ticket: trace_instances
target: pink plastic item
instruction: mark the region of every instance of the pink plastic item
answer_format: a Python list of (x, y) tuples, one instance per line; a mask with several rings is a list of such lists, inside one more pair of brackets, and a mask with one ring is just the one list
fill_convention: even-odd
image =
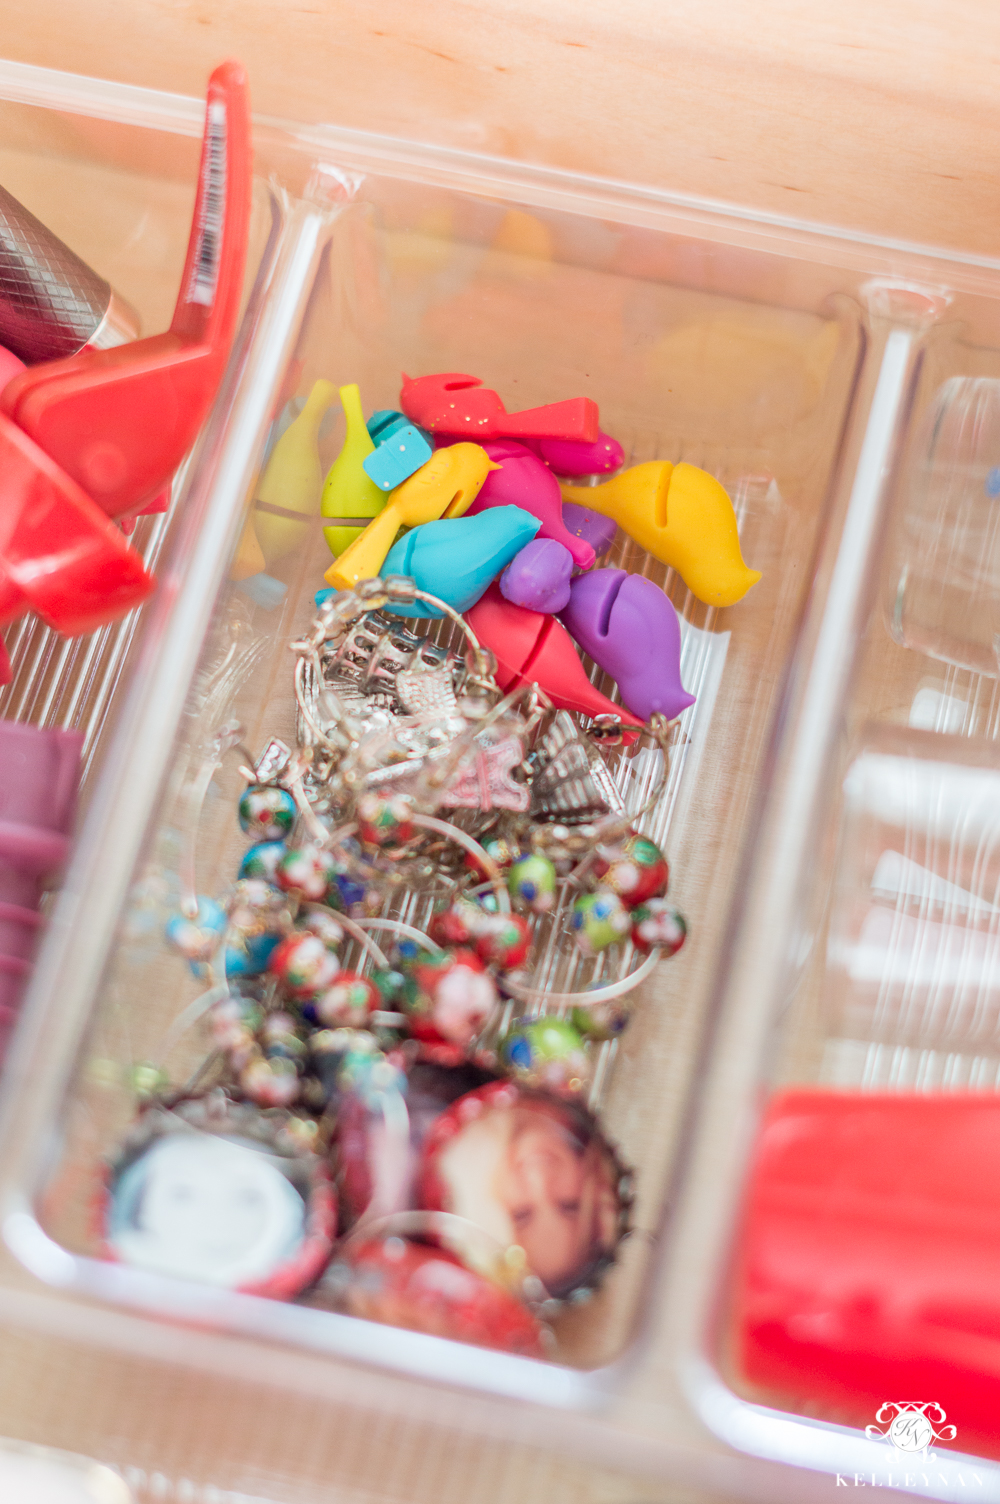
[(558, 439), (529, 439), (525, 441), (534, 453), (559, 476), (576, 477), (612, 473), (624, 465), (625, 453), (620, 443), (608, 435), (599, 433), (594, 443), (584, 443)]
[(561, 490), (555, 476), (539, 458), (523, 445), (512, 441), (482, 444), (491, 460), (499, 463), (501, 469), (490, 472), (466, 515), (473, 515), (490, 507), (514, 505), (538, 518), (542, 525), (537, 536), (558, 542), (568, 550), (576, 566), (585, 570), (592, 568), (595, 561), (594, 549), (586, 540), (571, 533), (563, 523)]
[(68, 853), (76, 803), (83, 736), (76, 732), (47, 729), (10, 721), (0, 721), (0, 1060), (5, 1053), (31, 969), (41, 918), (38, 909), (45, 884), (62, 867)]

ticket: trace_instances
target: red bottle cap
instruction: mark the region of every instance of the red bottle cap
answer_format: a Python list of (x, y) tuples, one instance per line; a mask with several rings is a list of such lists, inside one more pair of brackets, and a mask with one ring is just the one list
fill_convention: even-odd
[(332, 1270), (345, 1308), (352, 1315), (532, 1357), (544, 1356), (543, 1329), (537, 1318), (511, 1292), (464, 1265), (451, 1252), (392, 1236), (349, 1242)]
[(537, 682), (557, 707), (593, 717), (611, 714), (619, 717), (624, 728), (637, 728), (631, 733), (626, 729), (625, 740), (632, 741), (645, 724), (621, 706), (614, 703), (590, 684), (571, 637), (555, 617), (515, 605), (505, 599), (495, 581), (478, 603), (465, 613), (467, 621), (482, 644), (492, 651), (498, 662), (497, 681), (505, 693), (524, 684)]
[(85, 349), (70, 358), (34, 366), (9, 382), (0, 395), (0, 407), (112, 518), (136, 511), (160, 492), (192, 444), (216, 394), (235, 331), (245, 266), (250, 206), (251, 145), (246, 75), (241, 65), (229, 61), (214, 71), (208, 87), (207, 114), (198, 193), (179, 298), (169, 332), (106, 350)]
[(437, 434), (450, 435), (479, 443), (491, 439), (547, 438), (570, 439), (593, 443), (599, 436), (599, 412), (596, 404), (589, 398), (573, 399), (515, 413), (508, 413), (496, 392), (483, 387), (479, 378), (461, 373), (443, 373), (414, 379), (404, 375), (400, 401), (401, 409), (411, 421)]

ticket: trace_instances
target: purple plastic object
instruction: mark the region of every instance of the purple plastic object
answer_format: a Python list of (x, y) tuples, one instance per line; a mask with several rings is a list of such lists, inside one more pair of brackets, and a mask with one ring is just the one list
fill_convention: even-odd
[(525, 441), (526, 445), (558, 475), (572, 477), (612, 473), (623, 465), (625, 457), (623, 448), (618, 441), (601, 432), (594, 443), (556, 439), (530, 439)]
[(483, 444), (489, 458), (500, 465), (499, 470), (491, 471), (466, 515), (470, 516), (494, 506), (512, 505), (521, 508), (539, 519), (542, 525), (538, 536), (559, 542), (569, 550), (575, 564), (582, 569), (591, 569), (595, 561), (594, 551), (589, 543), (569, 532), (563, 523), (562, 498), (559, 484), (551, 470), (523, 444), (507, 440)]
[(646, 722), (655, 711), (673, 720), (696, 699), (685, 691), (680, 676), (680, 629), (676, 611), (667, 596), (650, 580), (621, 570), (603, 569), (579, 576), (572, 581), (570, 603), (559, 615), (574, 639), (595, 662), (615, 679), (626, 707)]
[(536, 537), (521, 549), (500, 576), (499, 585), (501, 593), (511, 603), (546, 614), (556, 614), (568, 604), (570, 599), (570, 584), (574, 568), (573, 559), (567, 548), (554, 540)]
[(0, 1059), (5, 1053), (31, 969), (41, 918), (39, 906), (45, 883), (61, 868), (68, 853), (75, 812), (83, 737), (77, 732), (46, 729), (10, 721), (0, 721)]
[(575, 536), (581, 538), (592, 546), (596, 558), (600, 558), (611, 547), (618, 529), (615, 521), (579, 504), (563, 501), (563, 521), (568, 530)]

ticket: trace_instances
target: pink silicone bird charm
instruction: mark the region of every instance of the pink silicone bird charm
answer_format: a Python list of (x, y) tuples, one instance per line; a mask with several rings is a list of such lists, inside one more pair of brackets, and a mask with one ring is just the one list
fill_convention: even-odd
[(592, 569), (595, 561), (595, 550), (587, 540), (569, 531), (563, 522), (562, 495), (558, 481), (548, 466), (524, 445), (509, 440), (482, 445), (491, 460), (500, 467), (491, 471), (468, 511), (470, 515), (498, 506), (516, 506), (539, 519), (542, 525), (537, 536), (560, 543), (569, 551), (575, 566), (584, 570)]

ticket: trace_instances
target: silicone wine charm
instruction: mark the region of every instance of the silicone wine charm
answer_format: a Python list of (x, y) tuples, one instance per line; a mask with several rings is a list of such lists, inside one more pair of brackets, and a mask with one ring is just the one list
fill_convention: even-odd
[(498, 667), (495, 677), (505, 693), (522, 685), (537, 682), (557, 707), (593, 717), (611, 714), (619, 717), (625, 730), (625, 741), (631, 740), (644, 723), (605, 697), (590, 684), (569, 634), (554, 617), (513, 605), (503, 597), (498, 586), (494, 583), (467, 615), (468, 623), (482, 644), (490, 649), (497, 659)]
[(41, 919), (39, 906), (44, 885), (66, 861), (75, 814), (82, 736), (76, 732), (40, 728), (11, 721), (0, 721), (0, 1059), (4, 1055), (30, 971)]
[(563, 523), (572, 535), (583, 540), (591, 546), (595, 555), (595, 560), (600, 558), (609, 550), (615, 539), (617, 532), (617, 525), (614, 519), (603, 516), (587, 507), (571, 502), (564, 501), (562, 508)]
[(506, 441), (501, 443), (484, 445), (487, 453), (498, 467), (486, 481), (469, 511), (474, 514), (496, 505), (515, 505), (535, 515), (542, 524), (538, 536), (560, 542), (570, 553), (575, 565), (583, 569), (590, 569), (595, 561), (594, 550), (586, 540), (571, 533), (564, 524), (559, 483), (546, 465), (521, 444)]
[(363, 469), (382, 491), (390, 491), (407, 479), (431, 457), (434, 448), (433, 443), (423, 431), (410, 423), (403, 414), (388, 410), (375, 413), (367, 424), (368, 432), (376, 447), (363, 461)]
[[(393, 429), (401, 425), (406, 426), (409, 422), (405, 414), (395, 409), (384, 409), (375, 411), (367, 421), (366, 426), (370, 437), (376, 447), (381, 444)], [(418, 430), (431, 442), (430, 437), (422, 430)]]
[(560, 613), (562, 621), (581, 648), (616, 681), (624, 704), (645, 722), (657, 711), (671, 721), (696, 700), (684, 690), (680, 674), (681, 635), (677, 614), (670, 600), (654, 582), (623, 570), (603, 569), (579, 576), (572, 582), (569, 605)]
[(326, 572), (325, 581), (336, 589), (352, 589), (360, 578), (372, 578), (378, 575), (400, 527), (411, 527), (448, 517), (461, 517), (469, 508), (493, 465), (482, 447), (471, 443), (462, 443), (437, 451), (429, 462), (393, 492), (383, 509)]
[(319, 508), (323, 477), (318, 448), (319, 427), (334, 398), (336, 390), (332, 382), (320, 378), (314, 383), (302, 410), (277, 441), (258, 485), (255, 503), (246, 523), (230, 578), (242, 580), (292, 552), (304, 540), (307, 521)]
[[(538, 519), (515, 507), (497, 507), (479, 515), (430, 522), (410, 530), (392, 546), (380, 572), (383, 576), (400, 575), (410, 576), (420, 589), (432, 594), (463, 613), (476, 603), (496, 576), (538, 531)], [(394, 614), (426, 618), (443, 616), (443, 612), (419, 600), (410, 604), (392, 603), (385, 608)]]
[(324, 535), (332, 554), (337, 557), (358, 539), (370, 520), (379, 514), (385, 505), (386, 496), (364, 470), (363, 461), (374, 452), (375, 447), (364, 421), (358, 384), (351, 384), (340, 388), (339, 395), (345, 418), (346, 429), (344, 443), (326, 478), (322, 493), (321, 512), (324, 519), (334, 519), (334, 525), (324, 527)]
[(608, 482), (596, 487), (562, 486), (563, 497), (614, 519), (638, 544), (663, 563), (675, 568), (694, 595), (705, 604), (723, 607), (736, 604), (761, 577), (760, 572), (747, 568), (741, 553), (736, 519), (730, 498), (719, 482), (706, 472), (684, 462), (674, 467), (669, 462), (655, 461), (630, 468)]
[(600, 431), (594, 443), (583, 443), (560, 439), (529, 439), (525, 441), (528, 445), (557, 475), (571, 477), (613, 473), (623, 465), (625, 456), (621, 443)]
[(250, 125), (246, 75), (239, 63), (227, 62), (214, 71), (208, 85), (207, 112), (197, 199), (180, 291), (169, 332), (109, 349), (84, 349), (69, 358), (31, 367), (7, 385), (0, 396), (2, 410), (112, 518), (135, 512), (160, 492), (190, 448), (214, 400), (228, 357), (238, 318), (247, 251), (251, 181)]
[(404, 375), (399, 406), (412, 421), (436, 434), (483, 442), (490, 439), (531, 437), (575, 440), (593, 444), (599, 437), (599, 417), (597, 405), (590, 398), (578, 398), (509, 414), (496, 392), (483, 387), (479, 378), (461, 373), (442, 373), (414, 379)]
[(525, 545), (502, 573), (499, 582), (500, 592), (510, 603), (548, 614), (559, 613), (569, 602), (573, 563), (572, 557), (562, 544), (548, 538), (537, 538)]

